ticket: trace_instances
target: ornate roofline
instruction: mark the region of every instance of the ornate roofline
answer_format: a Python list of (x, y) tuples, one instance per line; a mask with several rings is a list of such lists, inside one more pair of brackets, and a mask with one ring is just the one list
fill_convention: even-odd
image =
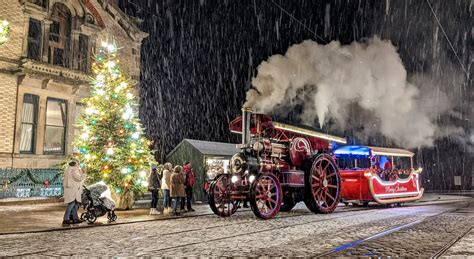
[[(133, 40), (141, 42), (144, 38), (148, 37), (149, 34), (142, 31), (137, 27), (125, 13), (117, 7), (110, 3), (106, 0), (96, 0), (102, 7), (120, 26)], [(87, 0), (85, 1), (91, 1)]]
[(96, 20), (98, 25), (103, 28), (105, 28), (106, 27), (99, 13), (92, 3), (91, 4), (90, 0), (83, 0), (83, 2), (86, 7), (91, 13)]

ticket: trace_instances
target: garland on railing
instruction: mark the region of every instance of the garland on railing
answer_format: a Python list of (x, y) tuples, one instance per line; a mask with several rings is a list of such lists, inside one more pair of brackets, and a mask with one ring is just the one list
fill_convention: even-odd
[(34, 177), (30, 169), (21, 169), (20, 173), (17, 175), (7, 180), (7, 184), (12, 184), (14, 183), (26, 175), (34, 184), (42, 184), (46, 187), (49, 187), (50, 184), (55, 182), (59, 179), (58, 178), (62, 176), (62, 174), (60, 171), (54, 175), (51, 179), (46, 178), (45, 180), (39, 180)]

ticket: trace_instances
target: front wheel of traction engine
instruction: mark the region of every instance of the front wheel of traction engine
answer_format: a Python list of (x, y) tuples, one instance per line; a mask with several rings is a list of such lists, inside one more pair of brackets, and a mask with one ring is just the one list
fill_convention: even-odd
[(261, 174), (252, 183), (250, 187), (250, 202), (251, 208), (253, 212), (258, 218), (265, 219), (270, 219), (276, 216), (280, 209), (283, 197), (282, 190), (279, 180), (272, 174)]
[(217, 215), (221, 217), (229, 217), (237, 211), (239, 202), (231, 199), (231, 191), (233, 190), (233, 186), (230, 180), (228, 175), (223, 174), (219, 176), (210, 184), (208, 196), (209, 204), (212, 211)]
[(309, 210), (315, 213), (330, 213), (334, 211), (339, 203), (341, 190), (341, 179), (336, 165), (332, 158), (328, 155), (319, 155), (307, 164), (305, 172), (305, 196), (304, 201)]

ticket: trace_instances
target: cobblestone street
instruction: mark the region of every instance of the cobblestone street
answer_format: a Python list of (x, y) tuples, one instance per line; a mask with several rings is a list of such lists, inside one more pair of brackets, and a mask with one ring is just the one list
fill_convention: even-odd
[(372, 206), (368, 208), (348, 207), (339, 207), (333, 214), (312, 214), (301, 203), (291, 213), (280, 213), (276, 219), (264, 221), (256, 219), (249, 210), (239, 211), (230, 218), (220, 218), (209, 213), (210, 211), (199, 211), (186, 217), (142, 222), (131, 222), (107, 226), (56, 230), (34, 233), (12, 234), (4, 234), (0, 236), (0, 256), (32, 255), (37, 256), (186, 256), (339, 256), (363, 255), (386, 256), (417, 256), (428, 257), (435, 254), (442, 255), (474, 255), (472, 228), (474, 224), (474, 203), (472, 198), (454, 201), (417, 203), (410, 206), (387, 208)]

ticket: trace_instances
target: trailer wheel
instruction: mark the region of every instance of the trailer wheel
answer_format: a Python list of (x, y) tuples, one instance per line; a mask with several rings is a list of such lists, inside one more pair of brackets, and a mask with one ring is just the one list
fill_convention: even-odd
[(231, 200), (230, 196), (232, 189), (233, 191), (233, 186), (228, 176), (224, 174), (219, 176), (210, 184), (208, 196), (209, 204), (212, 211), (217, 215), (221, 217), (229, 217), (237, 211), (239, 201)]
[(315, 213), (332, 213), (336, 208), (340, 199), (341, 179), (336, 165), (332, 158), (328, 155), (324, 154), (316, 157), (307, 164), (305, 172), (305, 197), (304, 201), (309, 210)]
[(281, 186), (279, 180), (272, 174), (261, 174), (252, 183), (250, 187), (250, 202), (251, 208), (253, 212), (258, 218), (265, 219), (270, 219), (276, 216), (276, 215), (280, 210), (281, 205), (283, 196)]

